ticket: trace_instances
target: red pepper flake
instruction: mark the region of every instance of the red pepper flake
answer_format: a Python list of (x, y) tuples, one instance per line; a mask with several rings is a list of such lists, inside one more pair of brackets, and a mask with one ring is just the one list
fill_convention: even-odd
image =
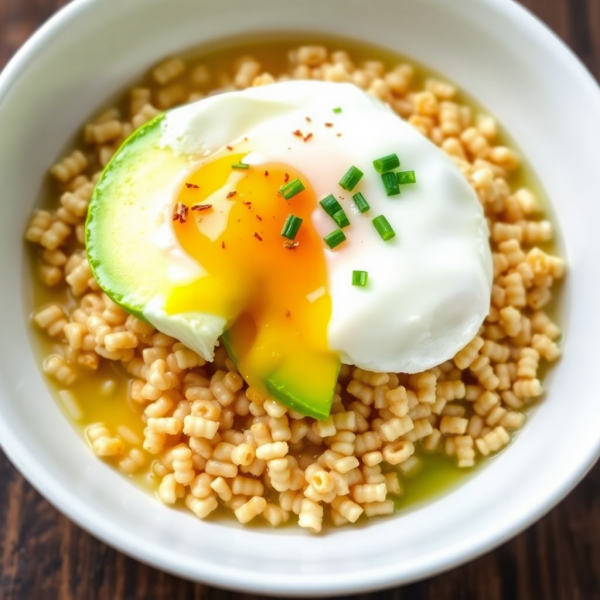
[(212, 205), (210, 204), (198, 204), (191, 207), (192, 211), (202, 211), (207, 210), (212, 208)]
[(289, 180), (289, 174), (287, 173), (285, 173), (284, 179), (284, 183), (287, 183)]
[(341, 133), (337, 133), (336, 136), (337, 137), (342, 137), (342, 134)]
[(258, 215), (256, 215), (257, 220), (262, 221), (262, 217), (261, 217)]
[(225, 249), (225, 243), (223, 240), (221, 245), (222, 249)]
[(256, 232), (254, 232), (253, 236), (260, 241), (262, 241), (262, 237)]
[(284, 240), (283, 245), (286, 249), (290, 249), (292, 250), (296, 249), (299, 245), (299, 242), (297, 241)]
[(233, 146), (229, 145), (227, 145), (226, 148), (231, 151), (232, 149), (233, 151)]
[(308, 133), (303, 139), (304, 142), (306, 142), (310, 140), (313, 136), (313, 134), (312, 133)]
[(234, 197), (237, 193), (237, 191), (230, 191), (227, 195), (227, 197), (228, 199)]
[(264, 174), (267, 178), (269, 176), (269, 172), (267, 170), (266, 172), (265, 170)]
[(281, 191), (278, 191), (277, 194), (280, 198), (282, 196)]
[(184, 224), (187, 220), (188, 212), (188, 208), (185, 204), (177, 203), (175, 209), (173, 216), (173, 221), (179, 221)]
[(251, 201), (243, 201), (243, 204), (249, 206), (251, 205)]
[(312, 119), (310, 117), (306, 116), (305, 118), (308, 123), (312, 123)]
[(303, 136), (302, 132), (298, 129), (292, 132), (294, 136), (299, 137), (303, 137)]
[(329, 122), (327, 122), (323, 125), (325, 125), (325, 127), (333, 127), (333, 123)]
[(199, 189), (199, 186), (195, 184), (191, 183), (187, 183), (185, 184), (186, 188), (191, 189)]
[(289, 317), (291, 316), (291, 312), (288, 310), (286, 310), (285, 313), (286, 317), (290, 318)]

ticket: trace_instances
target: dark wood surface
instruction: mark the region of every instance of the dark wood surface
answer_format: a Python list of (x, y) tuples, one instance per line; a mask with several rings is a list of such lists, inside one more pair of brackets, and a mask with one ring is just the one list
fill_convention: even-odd
[[(191, 583), (163, 573), (141, 564), (106, 546), (78, 528), (46, 502), (19, 474), (0, 451), (0, 600), (126, 600), (138, 599), (253, 600), (255, 596), (236, 594)], [(556, 508), (534, 526), (502, 547), (466, 565), (434, 578), (397, 589), (359, 596), (363, 600), (390, 598), (398, 600), (460, 600), (464, 599), (511, 600), (600, 600), (600, 462), (576, 489)], [(524, 0), (523, 4), (532, 10), (569, 44), (596, 77), (600, 80), (600, 0)], [(0, 67), (4, 64), (31, 33), (67, 0), (0, 0)]]

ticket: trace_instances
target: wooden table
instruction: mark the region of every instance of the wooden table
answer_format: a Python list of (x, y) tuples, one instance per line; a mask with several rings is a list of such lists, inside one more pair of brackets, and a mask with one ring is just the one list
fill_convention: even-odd
[[(201, 599), (205, 600), (255, 598), (197, 585), (166, 574), (139, 563), (108, 547), (78, 528), (46, 502), (16, 471), (0, 451), (0, 600), (46, 600)], [(391, 598), (398, 600), (453, 600), (472, 599), (499, 600), (600, 600), (600, 462), (570, 496), (538, 523), (521, 535), (482, 558), (435, 578), (401, 588), (359, 596), (364, 600)], [(530, 8), (570, 45), (596, 77), (600, 79), (600, 0), (524, 0), (523, 4)], [(0, 0), (0, 67), (4, 64), (32, 32), (67, 0)]]

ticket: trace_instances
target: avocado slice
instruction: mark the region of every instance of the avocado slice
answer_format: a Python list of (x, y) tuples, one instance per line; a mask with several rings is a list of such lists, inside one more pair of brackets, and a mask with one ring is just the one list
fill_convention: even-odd
[(176, 155), (168, 148), (160, 148), (161, 126), (164, 115), (160, 115), (131, 135), (105, 169), (91, 199), (86, 225), (86, 247), (88, 260), (96, 281), (112, 300), (137, 317), (145, 320), (143, 312), (146, 305), (167, 280), (168, 266), (164, 253), (154, 244), (142, 243), (147, 239), (148, 233), (156, 229), (156, 216), (171, 196), (169, 189), (173, 181), (188, 164), (186, 157)]
[[(156, 244), (148, 243), (149, 236), (157, 229), (156, 215), (163, 213), (172, 196), (172, 185), (190, 165), (191, 158), (174, 152), (169, 148), (160, 146), (164, 113), (136, 131), (123, 145), (105, 169), (95, 189), (89, 208), (86, 226), (86, 249), (90, 266), (97, 282), (110, 298), (130, 313), (145, 321), (144, 310), (156, 295), (169, 287), (167, 256)], [(260, 383), (267, 392), (287, 406), (303, 414), (324, 420), (329, 416), (341, 361), (333, 354), (303, 350), (284, 356), (274, 371), (264, 375)], [(221, 337), (234, 363), (241, 364), (249, 348), (245, 347), (234, 326)], [(194, 329), (188, 321), (187, 330), (175, 335), (193, 348)], [(206, 329), (211, 329), (214, 340), (223, 327), (215, 315), (213, 324), (195, 322)]]
[[(336, 384), (340, 368), (340, 361), (329, 354), (306, 351), (286, 356), (282, 363), (266, 380), (266, 388), (271, 395), (290, 408), (296, 411), (319, 420), (323, 420), (329, 417)], [(314, 378), (306, 378), (305, 373), (313, 373), (316, 371), (324, 375), (324, 379)]]
[[(285, 356), (277, 368), (265, 378), (264, 386), (267, 392), (283, 404), (296, 411), (319, 420), (323, 420), (329, 417), (341, 364), (339, 358), (331, 353), (325, 353), (307, 350), (303, 350)], [(235, 326), (230, 330), (225, 332), (222, 337), (222, 342), (234, 364), (239, 368), (241, 363), (239, 356), (243, 355), (244, 351), (241, 344), (235, 342)]]

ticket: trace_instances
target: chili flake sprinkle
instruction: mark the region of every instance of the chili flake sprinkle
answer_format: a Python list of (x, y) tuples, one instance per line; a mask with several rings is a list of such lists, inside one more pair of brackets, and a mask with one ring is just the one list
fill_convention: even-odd
[(188, 212), (188, 208), (185, 204), (177, 203), (173, 215), (173, 221), (179, 221), (184, 224), (187, 220)]
[(292, 250), (296, 249), (299, 245), (299, 242), (297, 241), (286, 240), (283, 242), (283, 246), (287, 249), (291, 249)]
[(210, 204), (197, 204), (192, 206), (192, 211), (201, 211), (208, 210), (212, 208), (212, 205)]
[(266, 177), (269, 176), (269, 172), (266, 170), (264, 173), (264, 174)]
[(325, 125), (325, 127), (333, 127), (333, 123), (329, 122), (327, 122), (323, 125)]
[(227, 145), (226, 148), (231, 151), (232, 149), (233, 151), (233, 146), (229, 145)]
[(289, 317), (291, 316), (291, 312), (288, 310), (286, 310), (285, 313), (286, 317), (290, 318)]
[(304, 142), (306, 142), (310, 140), (313, 136), (313, 134), (312, 133), (308, 133), (303, 139)]
[(222, 241), (221, 245), (222, 249), (225, 249), (225, 241)]
[(185, 184), (186, 188), (191, 189), (199, 189), (199, 186), (195, 184), (191, 183), (187, 183)]
[(311, 123), (312, 121), (312, 119), (310, 117), (306, 116), (305, 118), (308, 123)]
[(260, 241), (262, 241), (262, 237), (256, 232), (254, 232), (253, 236)]
[(289, 174), (287, 173), (285, 173), (284, 178), (284, 183), (287, 183), (289, 180)]
[(258, 215), (256, 215), (257, 220), (262, 221), (262, 217), (261, 217)]
[(237, 191), (230, 191), (227, 195), (227, 197), (228, 199), (234, 197), (237, 193)]

